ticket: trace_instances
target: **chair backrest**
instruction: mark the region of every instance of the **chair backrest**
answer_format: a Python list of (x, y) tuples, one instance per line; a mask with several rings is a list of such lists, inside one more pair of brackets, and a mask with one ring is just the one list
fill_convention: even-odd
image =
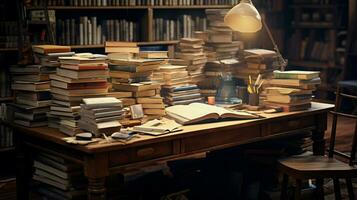
[[(349, 165), (352, 165), (357, 164), (356, 158), (357, 142), (357, 115), (344, 113), (341, 112), (341, 104), (342, 98), (348, 98), (357, 100), (357, 96), (350, 94), (344, 93), (343, 90), (346, 87), (350, 86), (355, 87), (355, 83), (357, 86), (357, 81), (352, 81), (352, 84), (344, 84), (347, 82), (343, 81), (338, 84), (338, 85), (336, 93), (336, 98), (334, 111), (330, 112), (333, 116), (330, 141), (329, 152), (329, 157), (333, 157), (334, 155), (335, 154), (343, 157), (349, 160)], [(355, 125), (353, 134), (352, 145), (350, 154), (348, 154), (335, 150), (336, 133), (338, 116), (342, 116), (354, 119), (355, 121)], [(355, 88), (356, 90), (354, 91), (357, 91), (357, 87)]]

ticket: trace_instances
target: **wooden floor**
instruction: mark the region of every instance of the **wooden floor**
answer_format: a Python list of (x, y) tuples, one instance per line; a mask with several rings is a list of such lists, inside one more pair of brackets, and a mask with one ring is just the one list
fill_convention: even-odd
[[(354, 131), (356, 125), (354, 119), (344, 118), (345, 117), (340, 117), (338, 118), (337, 129), (336, 140), (336, 144), (335, 148), (340, 151), (345, 152), (349, 152), (351, 151), (352, 143), (352, 139)], [(325, 200), (333, 200), (334, 198), (333, 189), (333, 185), (331, 180), (327, 180), (325, 184)], [(329, 140), (331, 131), (332, 121), (332, 117), (333, 116), (329, 115), (328, 120), (328, 127), (327, 131), (325, 135), (326, 140), (326, 145), (329, 145)], [(342, 179), (341, 183), (341, 187), (343, 199), (348, 199), (347, 194), (346, 187), (344, 182)], [(354, 187), (355, 191), (355, 194), (357, 194), (357, 180), (356, 178), (353, 182)]]
[[(355, 121), (356, 120), (343, 117), (339, 117), (338, 119), (337, 128), (336, 140), (336, 144), (335, 148), (340, 151), (345, 152), (350, 152), (351, 150), (352, 144), (352, 140), (355, 127)], [(328, 126), (327, 131), (325, 135), (326, 140), (326, 145), (329, 145), (329, 140), (331, 132), (332, 121), (332, 117), (333, 116), (329, 115), (328, 120)]]

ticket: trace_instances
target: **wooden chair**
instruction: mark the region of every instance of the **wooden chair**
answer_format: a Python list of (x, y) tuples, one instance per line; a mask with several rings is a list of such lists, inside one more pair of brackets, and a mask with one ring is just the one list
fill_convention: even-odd
[[(339, 81), (336, 94), (335, 109), (331, 113), (333, 118), (328, 156), (295, 156), (279, 160), (278, 167), (283, 174), (281, 200), (288, 200), (287, 190), (288, 180), (291, 176), (296, 182), (295, 195), (295, 199), (301, 199), (301, 194), (302, 180), (309, 179), (316, 179), (317, 192), (319, 199), (323, 199), (323, 178), (333, 178), (335, 199), (341, 199), (341, 196), (339, 179), (345, 179), (347, 186), (349, 198), (351, 200), (356, 200), (356, 197), (354, 193), (351, 178), (357, 178), (357, 167), (354, 166), (357, 162), (355, 161), (357, 144), (357, 115), (347, 114), (341, 112), (341, 97), (348, 98), (357, 99), (357, 96), (350, 94), (344, 93), (342, 89), (350, 88), (348, 89), (354, 88), (354, 91), (357, 91), (357, 81)], [(338, 115), (350, 118), (356, 119), (356, 123), (351, 150), (351, 154), (349, 155), (339, 152), (334, 149), (335, 145), (336, 129)], [(345, 163), (333, 158), (334, 154), (347, 158), (349, 162)]]

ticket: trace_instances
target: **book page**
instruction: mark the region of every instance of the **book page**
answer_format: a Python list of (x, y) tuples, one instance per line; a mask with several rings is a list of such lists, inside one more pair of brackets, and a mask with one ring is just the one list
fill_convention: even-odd
[[(173, 106), (166, 108), (167, 111), (174, 114), (179, 116), (188, 120), (191, 120), (201, 118), (213, 113), (215, 113), (216, 112), (211, 110), (213, 109), (207, 109), (207, 107), (202, 106), (198, 105), (198, 106), (194, 104), (189, 104), (191, 105), (179, 105)], [(213, 116), (212, 118), (217, 118), (217, 116), (215, 117)]]
[(190, 105), (194, 106), (196, 108), (201, 108), (199, 109), (205, 110), (211, 113), (216, 113), (223, 118), (228, 117), (246, 118), (255, 118), (257, 117), (246, 112), (241, 111), (237, 111), (229, 110), (225, 108), (210, 105), (201, 103), (193, 103), (189, 105), (192, 106)]

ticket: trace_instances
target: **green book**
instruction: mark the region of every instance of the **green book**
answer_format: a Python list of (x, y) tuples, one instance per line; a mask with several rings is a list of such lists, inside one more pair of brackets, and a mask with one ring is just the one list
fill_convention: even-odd
[(305, 80), (309, 80), (320, 77), (319, 76), (320, 71), (301, 71), (299, 70), (283, 71), (276, 70), (272, 73), (274, 73), (274, 78), (279, 79), (294, 79)]

